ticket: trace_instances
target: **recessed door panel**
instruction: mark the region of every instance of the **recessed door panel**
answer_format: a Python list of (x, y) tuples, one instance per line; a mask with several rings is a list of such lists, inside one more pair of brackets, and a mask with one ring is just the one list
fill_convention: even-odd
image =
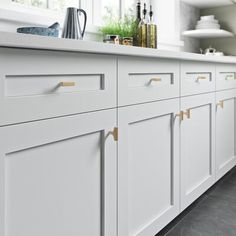
[(215, 181), (215, 120), (214, 116), (215, 108), (215, 94), (205, 94), (207, 95), (194, 96), (181, 99), (181, 109), (184, 113), (184, 118), (181, 124), (181, 209), (183, 210), (208, 189)]
[[(101, 228), (101, 196), (102, 192), (101, 171), (102, 163), (101, 148), (98, 146), (101, 141), (101, 132), (93, 133), (62, 141), (28, 149), (6, 154), (5, 159), (5, 181), (6, 193), (5, 197), (6, 201), (5, 205), (6, 213), (6, 235), (9, 236), (23, 235), (28, 236), (33, 235), (37, 236), (42, 235), (56, 235), (60, 236), (69, 235), (75, 236), (84, 234), (89, 235), (100, 236)], [(94, 227), (89, 227), (90, 223)]]

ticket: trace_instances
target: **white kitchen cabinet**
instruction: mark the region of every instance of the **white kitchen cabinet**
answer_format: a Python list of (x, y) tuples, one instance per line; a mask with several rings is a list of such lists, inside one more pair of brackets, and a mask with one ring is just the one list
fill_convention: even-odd
[(216, 66), (216, 89), (217, 91), (229, 89), (232, 89), (236, 88), (236, 67), (234, 64), (230, 65), (220, 64)]
[(0, 80), (0, 105), (1, 109), (0, 126), (49, 118), (75, 114), (116, 107), (116, 76), (117, 72), (116, 63), (116, 58), (111, 56), (84, 54), (80, 53), (31, 50), (18, 49), (0, 48), (0, 63), (1, 67)]
[(170, 60), (158, 60), (149, 58), (129, 57), (121, 57), (118, 61), (118, 105), (122, 106), (154, 101), (179, 97), (179, 67), (180, 63), (178, 61)]
[(179, 98), (170, 100), (121, 108), (118, 111), (119, 140), (118, 143), (118, 236), (153, 236), (179, 214), (179, 127), (180, 121), (177, 115), (179, 111)]
[(208, 94), (193, 96), (185, 98), (181, 98), (181, 109), (184, 113), (184, 119), (181, 123), (181, 164), (181, 209), (183, 210), (207, 190), (215, 181), (215, 93), (210, 93)]
[(115, 236), (117, 231), (116, 226), (117, 219), (116, 214), (117, 193), (116, 184), (117, 169), (116, 162), (116, 143), (111, 135), (107, 136), (110, 130), (112, 131), (116, 123), (116, 110), (111, 110), (79, 115), (9, 126), (0, 128), (0, 222), (0, 236), (63, 236), (67, 235), (74, 236)]
[(234, 167), (236, 162), (235, 149), (235, 145), (236, 117), (236, 89), (232, 90), (229, 90), (216, 93), (216, 177), (218, 181), (221, 177), (225, 174), (233, 167)]
[[(177, 215), (194, 201), (235, 165), (236, 97), (236, 73), (235, 60), (228, 58), (221, 59), (183, 54), (157, 51), (150, 49), (139, 49), (134, 47), (116, 46), (102, 44), (91, 47), (89, 42), (81, 42), (79, 46), (75, 41), (63, 40), (63, 52), (56, 49), (59, 41), (45, 41), (46, 49), (41, 45), (38, 50), (22, 48), (0, 47), (0, 105), (1, 109), (0, 122), (0, 236), (153, 236), (174, 219)], [(76, 45), (76, 49), (73, 53), (65, 50), (72, 50)]]
[(204, 93), (213, 92), (215, 91), (215, 64), (210, 63), (198, 62), (182, 62), (181, 65), (181, 96), (187, 96), (191, 95)]

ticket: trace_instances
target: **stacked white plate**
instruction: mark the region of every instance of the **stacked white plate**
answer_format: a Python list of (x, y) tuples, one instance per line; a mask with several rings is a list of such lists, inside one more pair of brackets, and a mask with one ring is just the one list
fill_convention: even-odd
[(197, 23), (196, 28), (197, 30), (202, 29), (220, 29), (220, 25), (218, 20), (216, 20), (214, 15), (211, 15), (207, 16), (202, 16), (200, 20)]

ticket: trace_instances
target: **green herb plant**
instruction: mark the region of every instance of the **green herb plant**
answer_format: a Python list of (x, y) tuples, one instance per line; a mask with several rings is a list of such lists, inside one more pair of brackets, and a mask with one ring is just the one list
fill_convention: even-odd
[(121, 37), (136, 37), (137, 33), (137, 23), (133, 13), (132, 9), (129, 9), (128, 13), (124, 14), (124, 15), (122, 18), (116, 17), (111, 8), (106, 7), (107, 14), (104, 18), (103, 16), (104, 26), (100, 27), (100, 32), (101, 32), (105, 35), (118, 35)]

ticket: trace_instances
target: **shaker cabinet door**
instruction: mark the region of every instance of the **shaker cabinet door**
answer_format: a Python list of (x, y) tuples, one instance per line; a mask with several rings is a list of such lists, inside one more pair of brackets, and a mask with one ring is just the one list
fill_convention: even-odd
[(179, 110), (179, 98), (173, 100), (163, 101), (159, 102), (122, 108), (118, 112), (119, 135), (118, 148), (118, 236), (153, 236), (178, 215), (179, 211), (179, 119), (176, 115)]
[(216, 93), (216, 175), (217, 179), (219, 179), (230, 170), (234, 166), (236, 162), (235, 151), (235, 145), (236, 117), (236, 89)]
[(215, 181), (215, 93), (210, 94), (200, 95), (181, 99), (181, 109), (184, 113), (184, 119), (181, 123), (181, 173), (181, 209), (183, 210), (204, 193)]
[(111, 135), (107, 136), (108, 132), (113, 129), (116, 123), (116, 112), (111, 110), (100, 112), (90, 113), (81, 115), (29, 123), (0, 128), (0, 236), (7, 236), (106, 236), (116, 236), (116, 143)]

